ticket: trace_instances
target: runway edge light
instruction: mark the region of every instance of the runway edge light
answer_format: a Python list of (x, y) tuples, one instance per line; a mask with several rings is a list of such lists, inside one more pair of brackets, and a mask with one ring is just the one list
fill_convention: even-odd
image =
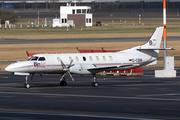
[(167, 49), (166, 51), (167, 45), (167, 40), (166, 27), (167, 29), (166, 24), (166, 0), (163, 0), (163, 24), (164, 28), (163, 39), (163, 45), (165, 50), (164, 51), (164, 69), (162, 70), (155, 70), (155, 77), (167, 78), (168, 76), (168, 78), (172, 77), (176, 77), (176, 70), (174, 70), (174, 56), (167, 56)]

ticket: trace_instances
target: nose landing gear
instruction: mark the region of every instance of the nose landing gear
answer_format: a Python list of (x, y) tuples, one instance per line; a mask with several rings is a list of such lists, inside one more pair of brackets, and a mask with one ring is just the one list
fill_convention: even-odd
[(25, 88), (30, 88), (30, 84), (28, 82), (28, 76), (26, 76), (26, 83), (24, 85)]

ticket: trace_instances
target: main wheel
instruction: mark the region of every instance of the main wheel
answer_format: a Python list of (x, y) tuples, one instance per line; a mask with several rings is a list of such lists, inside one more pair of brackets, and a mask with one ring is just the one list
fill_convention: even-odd
[(26, 88), (30, 88), (30, 84), (26, 83), (28, 84), (24, 84), (25, 89)]
[(92, 87), (98, 87), (98, 82), (92, 82)]
[(67, 84), (67, 82), (65, 81), (61, 81), (60, 84), (62, 86), (66, 86)]

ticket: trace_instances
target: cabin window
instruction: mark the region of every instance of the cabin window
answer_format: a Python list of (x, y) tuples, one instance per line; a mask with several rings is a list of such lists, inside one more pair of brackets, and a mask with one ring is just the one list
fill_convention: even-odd
[(76, 61), (79, 61), (79, 58), (77, 57), (75, 57)]
[(82, 9), (82, 13), (86, 13), (86, 9)]
[(37, 58), (36, 56), (32, 58), (31, 61), (37, 61), (38, 57)]
[(64, 19), (64, 22), (67, 23), (67, 19)]
[(114, 60), (113, 59), (112, 56), (109, 56), (110, 61)]
[(62, 23), (64, 23), (64, 19), (62, 19)]
[(45, 61), (45, 58), (43, 57), (41, 57), (37, 60), (40, 61)]
[(81, 13), (81, 9), (77, 9), (77, 13)]
[(104, 56), (103, 55), (103, 60), (106, 61), (106, 57)]
[(62, 60), (58, 57), (57, 56), (57, 61), (60, 62)]
[(69, 60), (72, 61), (72, 57), (69, 57)]
[(86, 61), (86, 57), (83, 57), (83, 61)]
[(90, 61), (93, 61), (93, 58), (91, 56), (89, 57)]
[(99, 61), (99, 57), (97, 56), (96, 55), (96, 60)]

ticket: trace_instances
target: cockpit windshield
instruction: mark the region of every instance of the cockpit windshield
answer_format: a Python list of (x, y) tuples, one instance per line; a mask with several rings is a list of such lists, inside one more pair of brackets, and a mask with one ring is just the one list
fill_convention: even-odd
[(37, 58), (36, 56), (32, 58), (31, 61), (37, 61), (38, 60), (38, 56)]
[(41, 57), (33, 56), (29, 58), (28, 61), (45, 61), (46, 60), (45, 57)]
[(37, 61), (38, 57), (36, 56), (32, 56), (32, 57), (27, 60), (29, 61)]
[(30, 61), (34, 56), (31, 56), (33, 57), (31, 57), (26, 61)]

